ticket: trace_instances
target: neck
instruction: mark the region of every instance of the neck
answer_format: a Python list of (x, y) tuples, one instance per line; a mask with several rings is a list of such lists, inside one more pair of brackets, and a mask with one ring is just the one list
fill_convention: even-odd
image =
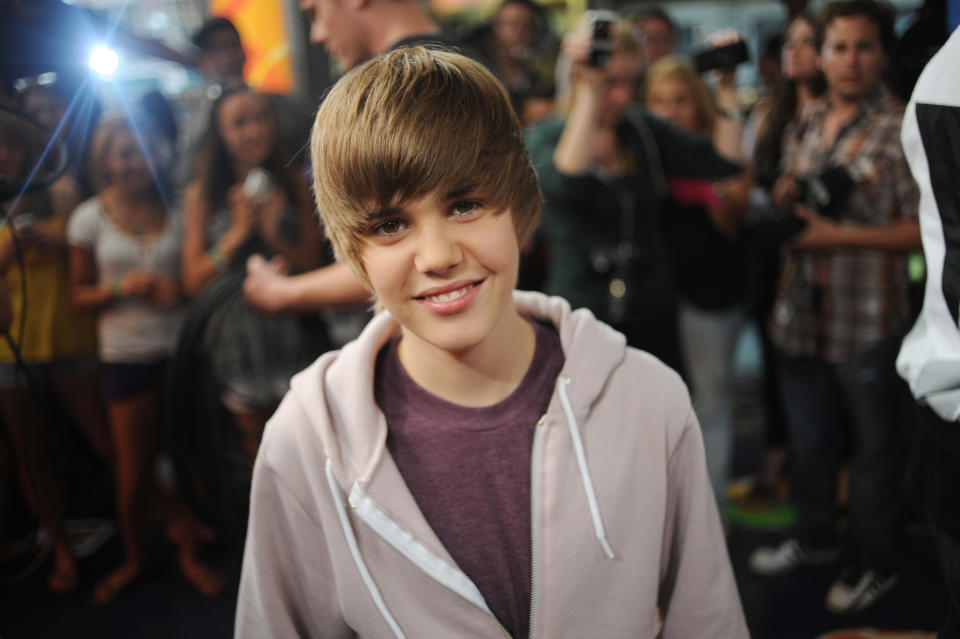
[(235, 178), (235, 183), (243, 183), (249, 173), (255, 166), (235, 160), (233, 161)]
[(416, 383), (436, 396), (458, 405), (478, 407), (496, 404), (506, 398), (519, 386), (531, 364), (535, 353), (536, 339), (533, 327), (519, 315), (511, 304), (510, 312), (505, 312), (494, 331), (480, 344), (464, 352), (451, 352), (430, 344), (408, 331), (403, 331), (398, 353), (405, 370)]
[(797, 113), (801, 112), (803, 108), (814, 96), (813, 89), (811, 83), (805, 82), (797, 82), (796, 85), (797, 107)]
[(845, 96), (841, 95), (835, 91), (830, 90), (830, 101), (829, 110), (835, 115), (841, 117), (853, 117), (860, 107), (864, 100), (865, 96), (863, 95), (855, 97)]
[(390, 0), (374, 4), (377, 10), (375, 18), (369, 20), (369, 44), (374, 54), (379, 54), (388, 50), (401, 40), (414, 36), (440, 33), (440, 28), (420, 7), (416, 2), (407, 1)]
[(116, 205), (123, 207), (131, 207), (142, 204), (145, 202), (152, 202), (159, 199), (155, 190), (151, 188), (146, 190), (131, 190), (124, 188), (118, 184), (113, 184), (104, 191), (104, 195), (108, 198)]

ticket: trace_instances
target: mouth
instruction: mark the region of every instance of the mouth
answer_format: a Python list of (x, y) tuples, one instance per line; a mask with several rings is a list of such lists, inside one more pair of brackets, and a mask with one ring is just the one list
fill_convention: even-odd
[(447, 286), (427, 290), (415, 297), (416, 300), (431, 310), (440, 314), (454, 314), (466, 309), (477, 295), (481, 286), (485, 280), (478, 280), (470, 282), (457, 282)]

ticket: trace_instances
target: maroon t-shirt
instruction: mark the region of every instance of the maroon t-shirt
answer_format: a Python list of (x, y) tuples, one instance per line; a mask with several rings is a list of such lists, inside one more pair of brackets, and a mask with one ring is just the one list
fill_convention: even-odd
[(558, 335), (553, 327), (534, 323), (536, 338), (535, 357), (520, 385), (510, 396), (495, 405), (479, 408), (456, 405), (431, 394), (413, 381), (400, 364), (396, 339), (383, 348), (378, 357), (375, 378), (375, 399), (386, 416), (388, 427), (387, 446), (418, 505), (438, 537), (463, 572), (475, 583), (493, 613), (513, 637), (528, 636), (531, 577), (531, 527), (530, 472), (533, 436), (537, 421), (546, 411), (557, 377), (565, 361)]

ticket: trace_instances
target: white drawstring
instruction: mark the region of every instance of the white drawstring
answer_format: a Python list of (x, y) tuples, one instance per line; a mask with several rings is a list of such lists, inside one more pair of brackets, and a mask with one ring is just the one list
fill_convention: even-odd
[(607, 541), (592, 481), (586, 459), (583, 444), (573, 409), (567, 394), (566, 387), (570, 382), (569, 378), (559, 377), (557, 383), (560, 399), (563, 407), (574, 448), (595, 531), (596, 536), (608, 558), (612, 560), (615, 556)]
[(355, 535), (349, 520), (343, 499), (333, 473), (331, 460), (327, 458), (325, 467), (328, 484), (334, 499), (341, 525), (346, 538), (349, 549), (363, 581), (381, 614), (395, 635), (399, 639), (405, 639), (405, 636), (388, 609), (360, 554)]

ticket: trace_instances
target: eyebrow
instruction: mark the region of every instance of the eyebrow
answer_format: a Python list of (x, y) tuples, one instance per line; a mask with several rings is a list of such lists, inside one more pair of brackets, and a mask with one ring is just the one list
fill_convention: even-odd
[(371, 210), (364, 213), (361, 218), (360, 223), (361, 227), (395, 216), (403, 212), (403, 208), (399, 206), (392, 206), (384, 208)]
[(444, 200), (447, 201), (456, 199), (467, 195), (474, 191), (479, 187), (475, 183), (456, 188), (445, 195)]
[[(394, 205), (381, 208), (369, 210), (362, 214), (361, 224), (365, 225), (404, 213), (404, 207), (401, 205)], [(455, 188), (444, 195), (442, 201), (446, 202), (463, 197), (475, 191), (479, 186), (475, 184), (469, 184), (464, 186)]]

